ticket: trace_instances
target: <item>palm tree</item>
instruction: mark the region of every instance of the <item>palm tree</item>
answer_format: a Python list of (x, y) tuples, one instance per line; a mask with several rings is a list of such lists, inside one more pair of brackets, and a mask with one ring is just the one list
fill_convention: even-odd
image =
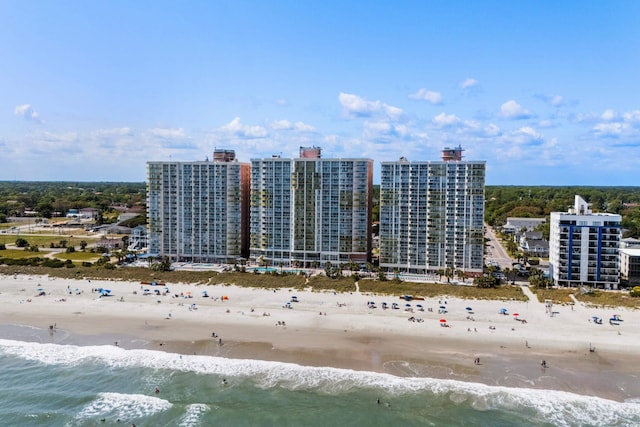
[(468, 277), (467, 273), (463, 270), (462, 269), (458, 269), (457, 271), (456, 269), (456, 276), (461, 280), (464, 282)]
[(447, 267), (444, 272), (445, 272), (445, 276), (447, 277), (447, 283), (451, 283), (450, 282), (454, 275), (454, 269), (450, 267)]

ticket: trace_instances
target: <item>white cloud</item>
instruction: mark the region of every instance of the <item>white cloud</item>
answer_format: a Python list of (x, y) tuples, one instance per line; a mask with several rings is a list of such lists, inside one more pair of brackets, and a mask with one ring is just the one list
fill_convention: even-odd
[(501, 105), (501, 115), (506, 118), (513, 119), (523, 119), (531, 117), (531, 113), (526, 109), (524, 108), (514, 100), (509, 100)]
[(96, 130), (92, 133), (94, 137), (99, 138), (121, 137), (126, 136), (131, 136), (134, 134), (129, 127), (121, 127), (123, 128), (101, 129)]
[(549, 99), (549, 103), (553, 106), (560, 106), (564, 104), (564, 99), (563, 97), (559, 95), (554, 95), (556, 96), (551, 96)]
[(37, 130), (29, 134), (28, 141), (22, 144), (16, 144), (13, 148), (14, 152), (27, 157), (34, 155), (55, 156), (64, 153), (71, 153), (75, 154), (82, 151), (78, 142), (80, 139), (79, 134), (75, 132), (66, 132), (56, 133), (47, 131)]
[(43, 123), (38, 114), (33, 108), (30, 104), (24, 104), (15, 107), (15, 114), (20, 116), (24, 118), (29, 121), (33, 121), (37, 123)]
[(487, 137), (488, 136), (498, 136), (502, 133), (501, 132), (500, 128), (496, 125), (492, 123), (491, 123), (486, 126), (485, 125), (484, 131)]
[(183, 128), (154, 128), (147, 130), (152, 136), (165, 139), (182, 139), (186, 137), (185, 133)]
[(600, 123), (594, 126), (594, 130), (598, 136), (605, 137), (619, 137), (628, 129), (628, 125), (624, 123), (614, 122), (610, 123)]
[(623, 113), (623, 118), (625, 122), (636, 123), (640, 123), (640, 110), (632, 110), (634, 111)]
[(603, 120), (607, 121), (611, 121), (617, 118), (617, 114), (614, 110), (610, 109), (608, 109), (604, 111), (600, 117)]
[(588, 113), (577, 113), (574, 117), (576, 122), (581, 123), (585, 123), (594, 122), (598, 120), (600, 116), (596, 113), (590, 112), (586, 112)]
[(300, 121), (294, 123), (287, 120), (277, 120), (271, 123), (271, 127), (276, 130), (293, 130), (305, 132), (311, 132), (315, 130), (315, 128)]
[(260, 126), (251, 126), (242, 124), (239, 117), (235, 117), (231, 122), (221, 127), (221, 131), (222, 130), (236, 137), (241, 138), (263, 138), (267, 136), (267, 132), (265, 128)]
[(443, 112), (434, 117), (433, 122), (437, 127), (449, 127), (454, 126), (461, 123), (461, 119), (452, 113), (448, 115)]
[(440, 104), (442, 101), (442, 95), (438, 92), (428, 90), (424, 88), (420, 88), (416, 93), (408, 95), (412, 99), (424, 100), (429, 102), (433, 104)]
[(508, 134), (503, 136), (503, 138), (507, 143), (519, 145), (541, 145), (544, 141), (544, 135), (540, 134), (536, 130), (529, 126), (526, 126), (514, 131), (513, 131)]
[(402, 124), (395, 124), (388, 121), (376, 121), (374, 122), (366, 121), (363, 126), (363, 137), (368, 140), (373, 140), (377, 142), (382, 142), (386, 143), (396, 141), (399, 139), (403, 139), (409, 136), (409, 130), (407, 126)]
[(473, 78), (467, 78), (459, 84), (460, 88), (462, 89), (466, 89), (474, 87), (478, 85), (479, 84), (478, 80), (477, 80)]
[(349, 94), (341, 92), (339, 95), (339, 101), (343, 108), (343, 112), (346, 116), (369, 117), (375, 114), (382, 114), (394, 120), (398, 120), (403, 115), (403, 110), (397, 107), (391, 106), (380, 101), (369, 101), (354, 94)]

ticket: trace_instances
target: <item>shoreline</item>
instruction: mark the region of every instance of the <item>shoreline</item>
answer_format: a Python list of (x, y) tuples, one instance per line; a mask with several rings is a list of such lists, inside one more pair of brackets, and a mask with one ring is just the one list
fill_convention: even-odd
[[(285, 308), (294, 294), (285, 288), (277, 291), (222, 285), (167, 284), (170, 291), (166, 296), (142, 295), (142, 290), (153, 287), (130, 282), (72, 280), (55, 279), (44, 276), (0, 276), (0, 302), (4, 308), (0, 316), (0, 337), (15, 340), (80, 345), (115, 345), (128, 349), (140, 348), (184, 354), (197, 354), (239, 359), (253, 359), (385, 373), (403, 377), (425, 377), (483, 383), (487, 385), (560, 390), (619, 401), (636, 400), (640, 397), (639, 375), (633, 365), (640, 350), (640, 333), (636, 332), (640, 313), (619, 309), (624, 323), (618, 326), (596, 325), (588, 321), (590, 315), (603, 315), (600, 310), (584, 307), (559, 307), (557, 316), (548, 316), (542, 303), (429, 299), (411, 302), (413, 312), (380, 308), (381, 301), (405, 303), (399, 299), (358, 293), (338, 294), (327, 292), (294, 291), (299, 301), (290, 304), (293, 308)], [(518, 312), (528, 323), (515, 321), (513, 317), (497, 314), (504, 304), (511, 314)], [(99, 287), (111, 289), (114, 296), (101, 298), (91, 290)], [(415, 302), (434, 310), (416, 311)], [(46, 296), (35, 297), (37, 289), (45, 289)], [(410, 316), (422, 318), (424, 322), (408, 322)], [(445, 317), (450, 327), (442, 327), (439, 320)], [(378, 308), (368, 308), (367, 301), (375, 301)], [(446, 307), (447, 313), (438, 313), (440, 305)], [(548, 368), (540, 367), (541, 360), (547, 360)], [(55, 331), (50, 334), (49, 325), (55, 325)], [(201, 290), (206, 290), (209, 296), (203, 298)], [(473, 316), (465, 309), (473, 306)], [(190, 291), (192, 298), (184, 298)]]

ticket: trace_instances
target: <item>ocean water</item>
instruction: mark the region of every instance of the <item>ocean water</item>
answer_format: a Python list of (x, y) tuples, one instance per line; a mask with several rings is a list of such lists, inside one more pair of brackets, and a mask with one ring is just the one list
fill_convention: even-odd
[(398, 377), (384, 374), (252, 360), (229, 359), (209, 356), (184, 355), (148, 350), (128, 350), (113, 346), (79, 346), (0, 340), (0, 424), (6, 426), (228, 426), (560, 426), (640, 426), (640, 402), (619, 402), (558, 391), (500, 387), (448, 380)]

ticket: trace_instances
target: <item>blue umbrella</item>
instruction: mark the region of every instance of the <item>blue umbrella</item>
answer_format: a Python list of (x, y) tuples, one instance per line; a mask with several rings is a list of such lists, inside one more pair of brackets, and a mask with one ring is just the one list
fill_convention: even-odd
[(405, 307), (411, 307), (411, 304), (407, 304), (409, 303), (405, 304)]
[(472, 308), (470, 307), (466, 307), (467, 312), (468, 311), (472, 311)]

